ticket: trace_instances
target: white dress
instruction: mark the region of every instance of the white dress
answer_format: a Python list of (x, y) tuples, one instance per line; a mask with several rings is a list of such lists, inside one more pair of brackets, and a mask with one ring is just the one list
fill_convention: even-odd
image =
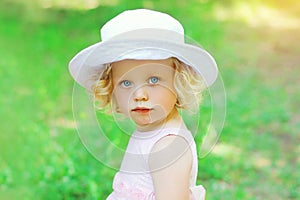
[(205, 189), (201, 185), (196, 187), (196, 182), (198, 167), (198, 163), (196, 147), (194, 139), (190, 131), (181, 129), (173, 128), (167, 128), (157, 131), (153, 131), (143, 132), (135, 131), (131, 137), (128, 144), (120, 169), (116, 174), (114, 178), (113, 185), (113, 192), (108, 196), (107, 200), (155, 200), (154, 186), (153, 185), (152, 179), (148, 165), (148, 157), (151, 151), (154, 144), (162, 138), (169, 135), (177, 135), (183, 137), (189, 144), (193, 157), (193, 161), (190, 179), (190, 190), (192, 194), (191, 196), (193, 200), (205, 200)]

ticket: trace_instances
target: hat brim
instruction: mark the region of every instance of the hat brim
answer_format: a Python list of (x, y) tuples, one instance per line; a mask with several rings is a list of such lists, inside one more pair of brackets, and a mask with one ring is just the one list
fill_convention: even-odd
[(217, 65), (213, 57), (205, 50), (197, 46), (188, 44), (156, 39), (114, 39), (103, 42), (99, 42), (79, 52), (69, 63), (69, 69), (74, 80), (86, 89), (90, 90), (95, 81), (91, 77), (95, 76), (95, 71), (100, 71), (104, 70), (104, 64), (110, 63), (126, 59), (149, 60), (154, 60), (165, 59), (169, 57), (175, 57), (186, 64), (192, 67), (195, 71), (201, 75), (206, 85), (209, 86), (213, 84), (217, 77), (218, 73)]

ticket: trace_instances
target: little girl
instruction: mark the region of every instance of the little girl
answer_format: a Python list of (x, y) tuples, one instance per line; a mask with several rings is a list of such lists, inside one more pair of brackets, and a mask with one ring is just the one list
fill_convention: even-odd
[(184, 109), (193, 111), (198, 109), (201, 98), (201, 94), (205, 87), (211, 86), (216, 79), (218, 72), (214, 59), (203, 49), (184, 42), (184, 29), (178, 21), (169, 15), (155, 11), (143, 9), (124, 11), (106, 23), (101, 30), (102, 41), (87, 48), (78, 53), (71, 61), (69, 67), (72, 76), (77, 82), (93, 94), (98, 107), (102, 109), (109, 109), (113, 112), (121, 113), (135, 122), (136, 128), (129, 141), (120, 169), (116, 174), (113, 183), (113, 192), (108, 196), (107, 200), (171, 200), (204, 199), (205, 191), (202, 186), (196, 186), (197, 171), (198, 167), (196, 145), (192, 134), (186, 126), (180, 114), (180, 110)]

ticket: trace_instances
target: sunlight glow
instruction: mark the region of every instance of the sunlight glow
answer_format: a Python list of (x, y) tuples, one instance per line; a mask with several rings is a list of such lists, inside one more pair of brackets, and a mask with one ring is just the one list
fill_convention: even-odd
[(263, 168), (268, 167), (272, 164), (271, 159), (262, 155), (262, 154), (257, 153), (253, 155), (250, 160), (251, 160), (255, 167), (259, 168)]
[(52, 122), (52, 126), (57, 127), (59, 127), (67, 129), (76, 129), (76, 125), (74, 120), (70, 119), (62, 118), (57, 118), (56, 120)]
[(237, 147), (227, 144), (221, 143), (223, 144), (219, 143), (221, 144), (217, 144), (214, 148), (212, 152), (213, 154), (224, 157), (237, 156), (241, 153), (241, 150)]
[(82, 10), (86, 10), (93, 9), (101, 5), (104, 6), (113, 6), (117, 4), (118, 4), (118, 0), (39, 0), (39, 5), (43, 8), (62, 8), (67, 9)]
[(276, 9), (267, 6), (262, 4), (256, 5), (251, 5), (245, 2), (241, 2), (232, 7), (227, 7), (219, 5), (215, 7), (215, 15), (217, 19), (221, 21), (228, 20), (237, 20), (246, 22), (249, 26), (254, 27), (266, 26), (271, 28), (282, 29), (289, 29), (300, 28), (300, 19), (295, 17), (290, 16), (286, 13)]

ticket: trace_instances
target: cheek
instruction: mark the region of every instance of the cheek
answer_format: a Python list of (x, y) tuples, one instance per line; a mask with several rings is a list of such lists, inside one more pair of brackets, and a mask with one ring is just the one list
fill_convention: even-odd
[(130, 92), (125, 92), (117, 91), (118, 90), (114, 91), (113, 98), (114, 96), (114, 101), (116, 105), (120, 110), (123, 113), (127, 112), (127, 108), (129, 107), (130, 97)]
[(163, 107), (163, 109), (172, 109), (176, 103), (177, 99), (175, 93), (174, 93), (170, 90), (159, 90), (161, 91), (157, 91), (155, 95), (154, 94), (152, 98), (153, 102), (153, 103), (157, 104)]

